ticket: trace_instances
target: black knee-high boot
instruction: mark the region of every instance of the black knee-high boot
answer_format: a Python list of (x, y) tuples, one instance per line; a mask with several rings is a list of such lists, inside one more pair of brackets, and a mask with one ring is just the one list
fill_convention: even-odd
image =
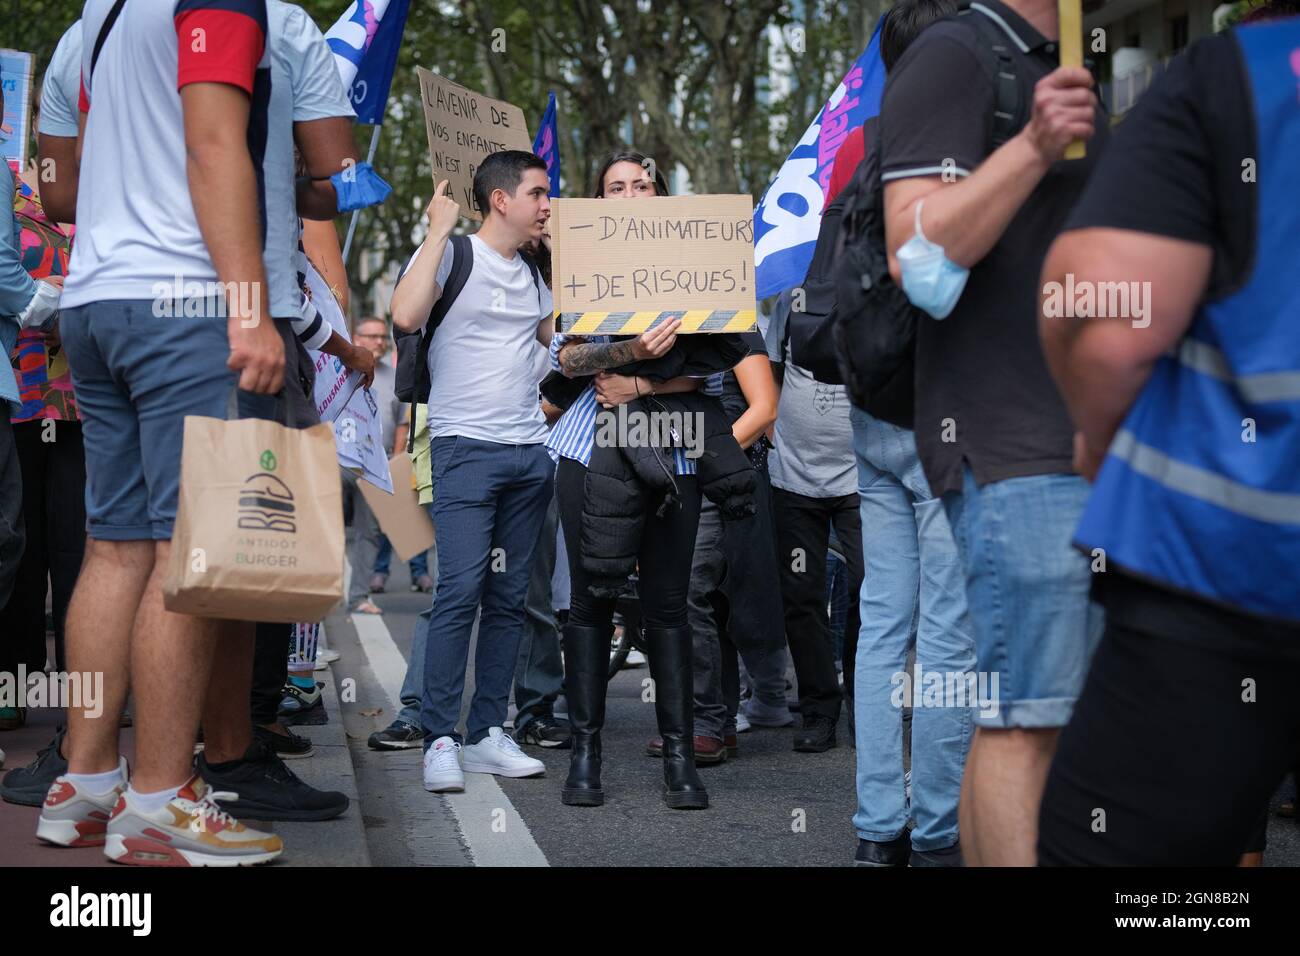
[(563, 632), (565, 659), (565, 692), (573, 738), (570, 768), (562, 792), (562, 803), (575, 806), (598, 806), (603, 804), (604, 796), (600, 780), (601, 760), (600, 732), (604, 722), (611, 633), (609, 627), (584, 627), (569, 622), (565, 626)]
[(664, 777), (665, 781), (664, 800), (668, 807), (678, 809), (702, 809), (708, 807), (708, 795), (696, 771), (693, 742), (693, 650), (692, 633), (688, 626), (671, 628), (644, 628), (649, 654), (649, 665), (654, 684), (656, 713), (663, 744)]

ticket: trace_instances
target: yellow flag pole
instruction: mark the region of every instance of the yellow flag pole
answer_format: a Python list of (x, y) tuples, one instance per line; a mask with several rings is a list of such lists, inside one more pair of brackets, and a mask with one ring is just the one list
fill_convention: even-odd
[[(1059, 24), (1059, 43), (1060, 63), (1061, 67), (1081, 67), (1083, 63), (1082, 21), (1081, 0), (1058, 0)], [(1082, 159), (1086, 154), (1086, 143), (1077, 139), (1066, 148), (1065, 159)]]

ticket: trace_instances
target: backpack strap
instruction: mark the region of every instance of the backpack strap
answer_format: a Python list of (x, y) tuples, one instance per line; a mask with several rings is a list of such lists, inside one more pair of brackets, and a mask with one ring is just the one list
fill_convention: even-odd
[(473, 251), (469, 235), (456, 235), (449, 238), (453, 257), (452, 268), (440, 296), (431, 309), (418, 345), (416, 364), (416, 386), (411, 404), (407, 449), (413, 452), (417, 404), (427, 404), (431, 388), (428, 367), (428, 356), (433, 336), (463, 288), (473, 268)]
[(986, 13), (982, 5), (963, 3), (956, 16), (963, 18), (974, 28), (983, 41), (980, 48), (994, 84), (995, 98), (991, 134), (990, 152), (995, 151), (1017, 134), (1027, 118), (1023, 116), (1025, 98), (1005, 30)]
[(536, 262), (530, 254), (520, 250), (519, 254), (529, 268), (536, 292), (539, 306), (539, 313), (541, 306), (541, 280), (539, 267)]
[(92, 77), (98, 59), (103, 46), (109, 34), (112, 30), (127, 0), (116, 0), (113, 6), (105, 17), (93, 47), (90, 72)]

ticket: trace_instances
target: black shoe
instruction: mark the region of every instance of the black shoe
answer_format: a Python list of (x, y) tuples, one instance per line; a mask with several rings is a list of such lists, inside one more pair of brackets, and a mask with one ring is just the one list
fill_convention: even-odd
[(910, 831), (905, 830), (903, 834), (891, 841), (882, 843), (859, 838), (853, 865), (865, 867), (905, 867), (909, 865), (910, 842)]
[(708, 807), (708, 794), (697, 772), (694, 754), (694, 725), (693, 636), (688, 626), (669, 628), (644, 628), (650, 668), (654, 684), (656, 715), (662, 743), (664, 779), (664, 802), (671, 809), (704, 809)]
[(259, 726), (253, 726), (253, 737), (282, 759), (306, 758), (314, 754), (314, 745), (310, 739), (287, 731), (286, 734), (280, 734), (263, 728)]
[(572, 729), (568, 721), (561, 721), (551, 716), (539, 716), (528, 722), (522, 731), (518, 731), (513, 735), (517, 743), (524, 745), (536, 745), (544, 748), (569, 749), (572, 745)]
[(912, 867), (963, 867), (964, 863), (959, 842), (947, 848), (926, 851), (912, 850), (908, 865)]
[(823, 715), (805, 715), (803, 728), (794, 738), (793, 749), (798, 752), (807, 752), (816, 753), (826, 751), (837, 746), (835, 721)]
[(368, 739), (368, 745), (370, 749), (382, 751), (391, 751), (418, 748), (422, 746), (424, 736), (423, 731), (420, 727), (412, 725), (401, 720), (396, 720), (383, 730), (372, 733)]
[(601, 806), (605, 800), (601, 780), (602, 755), (600, 734), (604, 721), (609, 658), (610, 628), (585, 627), (568, 622), (564, 627), (563, 638), (565, 669), (565, 689), (572, 735), (570, 765), (561, 793), (562, 804), (573, 806)]
[(26, 766), (13, 769), (6, 774), (0, 787), (0, 798), (7, 802), (24, 806), (41, 807), (50, 788), (56, 778), (69, 772), (67, 760), (59, 752), (66, 733), (66, 728), (60, 728), (51, 742)]
[(255, 739), (242, 760), (214, 765), (209, 764), (205, 754), (197, 757), (197, 768), (204, 781), (215, 790), (233, 792), (239, 797), (231, 801), (217, 801), (223, 809), (241, 820), (275, 821), (317, 821), (331, 819), (343, 813), (350, 804), (347, 796), (339, 792), (317, 790), (301, 780), (288, 769), (282, 760)]

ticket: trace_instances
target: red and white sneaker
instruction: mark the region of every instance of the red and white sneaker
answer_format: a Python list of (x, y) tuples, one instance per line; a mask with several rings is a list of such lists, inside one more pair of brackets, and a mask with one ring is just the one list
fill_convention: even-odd
[(237, 794), (212, 791), (197, 774), (181, 788), (177, 796), (155, 812), (144, 811), (128, 791), (122, 794), (109, 820), (104, 852), (109, 859), (119, 863), (149, 866), (240, 866), (268, 862), (281, 854), (284, 846), (280, 837), (248, 828), (220, 809), (216, 800), (236, 801)]
[(67, 847), (83, 847), (104, 845), (107, 825), (114, 807), (125, 789), (128, 771), (126, 758), (120, 758), (120, 768), (123, 782), (106, 793), (94, 794), (79, 789), (65, 776), (58, 776), (47, 793), (41, 812), (36, 833), (37, 837), (46, 842)]

